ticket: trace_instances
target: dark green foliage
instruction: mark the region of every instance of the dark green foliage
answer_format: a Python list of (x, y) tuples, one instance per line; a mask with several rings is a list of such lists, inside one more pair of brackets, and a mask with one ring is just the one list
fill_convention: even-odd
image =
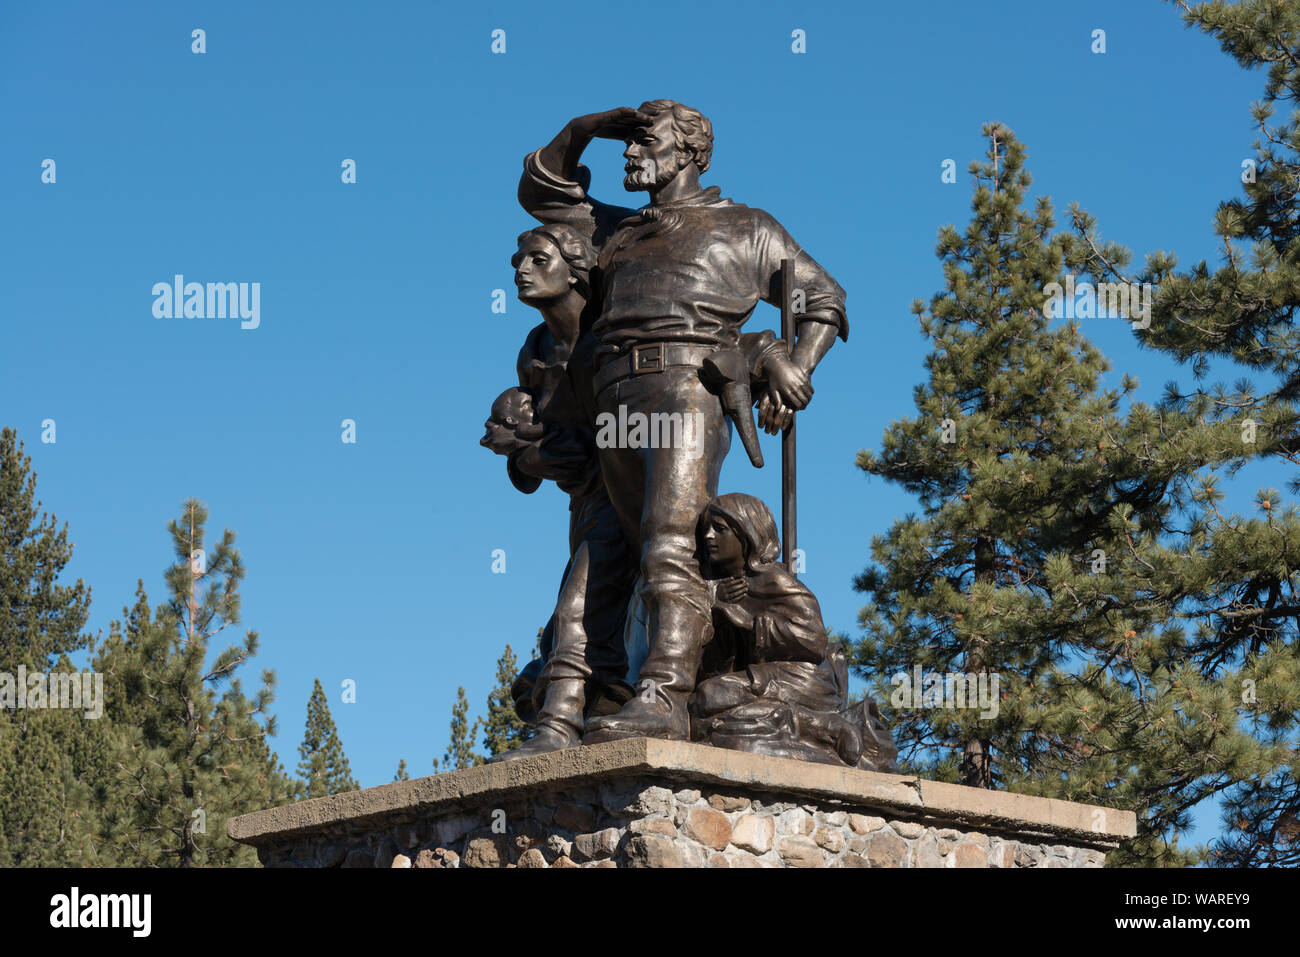
[(329, 710), (327, 699), (319, 680), (317, 678), (308, 703), (305, 735), (299, 750), (301, 761), (298, 768), (298, 775), (303, 780), (304, 798), (316, 798), (345, 791), (358, 790), (359, 786), (351, 776), (349, 763)]
[(239, 585), (245, 570), (229, 529), (209, 552), (205, 542), (206, 508), (193, 498), (184, 504), (180, 518), (170, 523), (175, 559), (165, 574), (170, 597), (152, 612), (142, 584), (137, 588), (137, 602), (111, 630), (94, 663), (113, 690), (108, 696), (113, 735), (116, 793), (104, 811), (104, 829), (120, 860), (141, 866), (209, 866), (252, 865), (257, 859), (251, 848), (236, 845), (225, 834), (226, 817), (292, 801), (298, 790), (265, 742), (275, 723), (268, 710), (273, 699), (274, 673), (262, 671), (261, 686), (250, 699), (244, 694), (237, 672), (258, 653), (258, 633), (249, 630), (241, 643), (226, 647), (209, 660), (210, 642), (222, 629), (239, 623)]
[[(1167, 565), (1188, 559), (1186, 540), (1168, 541), (1202, 492), (1198, 470), (1234, 455), (1238, 440), (1231, 426), (1206, 426), (1187, 414), (1134, 402), (1122, 413), (1138, 383), (1126, 375), (1117, 391), (1100, 388), (1108, 363), (1071, 321), (1054, 326), (1044, 314), (1050, 284), (1087, 270), (1094, 254), (1086, 241), (1057, 233), (1050, 200), (1038, 198), (1031, 214), (1023, 208), (1029, 180), (1022, 147), (1008, 129), (989, 124), (987, 161), (971, 166), (976, 182), (971, 223), (964, 232), (945, 227), (938, 240), (947, 290), (913, 309), (933, 347), (925, 364), (930, 378), (914, 391), (918, 417), (897, 422), (886, 432), (880, 454), (861, 452), (858, 465), (917, 494), (922, 508), (873, 541), (874, 564), (856, 582), (873, 600), (861, 613), (866, 634), (855, 655), (891, 721), (906, 766), (928, 776), (1131, 809), (1140, 813), (1141, 836), (1116, 862), (1179, 863), (1194, 859), (1170, 841), (1187, 826), (1186, 809), (1222, 787), (1226, 754), (1242, 762), (1257, 742), (1236, 727), (1233, 690), (1223, 675), (1200, 683), (1189, 677), (1175, 600), (1152, 601), (1149, 593)], [(895, 699), (894, 675), (912, 675), (917, 665), (926, 673), (988, 673), (999, 678), (997, 709), (922, 707), (923, 701)]]
[(438, 759), (434, 759), (433, 766), (435, 770), (459, 770), (484, 764), (485, 759), (474, 750), (481, 723), (477, 718), (471, 727), (468, 721), (468, 702), (464, 687), (458, 687), (457, 699), (452, 710), (449, 743), (440, 767)]
[(87, 647), (91, 637), (81, 634), (88, 618), (91, 592), (80, 580), (70, 587), (56, 582), (72, 555), (72, 544), (68, 541), (66, 524), (58, 529), (56, 517), (40, 513), (41, 503), (34, 498), (36, 477), (13, 428), (0, 429), (0, 670), (13, 673), (20, 664), (44, 669), (60, 655)]
[[(88, 709), (51, 708), (16, 711), (0, 710), (0, 854), (0, 866), (77, 867), (104, 867), (119, 863), (99, 839), (99, 809), (105, 794), (109, 758), (103, 717), (96, 719)], [(80, 674), (64, 655), (51, 668), (63, 676)]]
[[(1263, 69), (1264, 97), (1250, 108), (1257, 131), (1253, 161), (1242, 170), (1242, 195), (1219, 204), (1213, 223), (1223, 251), (1216, 269), (1203, 260), (1182, 271), (1172, 253), (1152, 253), (1135, 279), (1156, 286), (1150, 329), (1138, 333), (1141, 343), (1191, 363), (1195, 379), (1204, 380), (1213, 369), (1230, 370), (1229, 360), (1255, 370), (1266, 381), (1203, 385), (1187, 393), (1170, 383), (1160, 407), (1163, 414), (1188, 417), (1202, 426), (1188, 431), (1187, 448), (1198, 450), (1212, 431), (1237, 438), (1220, 470), (1229, 476), (1251, 461), (1300, 464), (1300, 420), (1293, 401), (1300, 395), (1300, 336), (1294, 324), (1300, 301), (1300, 110), (1300, 1), (1250, 0), (1240, 3), (1179, 3), (1186, 22), (1213, 37), (1244, 69)], [(1190, 699), (1180, 714), (1197, 717), (1202, 746), (1215, 763), (1204, 778), (1166, 771), (1163, 786), (1173, 788), (1167, 801), (1183, 804), (1209, 792), (1223, 792), (1223, 832), (1210, 851), (1214, 864), (1244, 866), (1293, 866), (1300, 862), (1300, 788), (1300, 665), (1298, 573), (1300, 569), (1300, 515), (1275, 489), (1259, 489), (1253, 517), (1221, 513), (1217, 475), (1205, 476), (1186, 529), (1184, 550), (1153, 553), (1140, 600), (1177, 608), (1192, 630), (1166, 664)], [(1074, 230), (1090, 249), (1089, 272), (1105, 279), (1122, 279), (1130, 256), (1124, 248), (1097, 240), (1093, 218), (1075, 209)], [(1291, 478), (1291, 491), (1300, 490), (1300, 478)], [(1286, 114), (1272, 122), (1279, 106)]]
[(496, 684), (488, 698), (488, 711), (486, 719), (480, 719), (483, 727), (485, 744), (489, 755), (493, 756), (516, 749), (527, 739), (527, 727), (515, 712), (511, 687), (518, 673), (517, 661), (511, 646), (507, 645), (503, 654), (497, 663)]
[[(1194, 363), (1198, 377), (1207, 374), (1212, 357), (1229, 357), (1244, 365), (1276, 375), (1271, 390), (1273, 398), (1291, 399), (1300, 394), (1300, 333), (1294, 328), (1296, 307), (1300, 304), (1300, 250), (1295, 243), (1300, 231), (1297, 178), (1300, 174), (1300, 113), (1295, 109), (1300, 90), (1300, 4), (1294, 0), (1251, 0), (1241, 3), (1196, 3), (1184, 15), (1184, 21), (1217, 39), (1225, 52), (1246, 69), (1264, 68), (1264, 98), (1250, 107), (1258, 137), (1254, 143), (1255, 171), (1243, 170), (1243, 195), (1221, 203), (1214, 217), (1214, 231), (1222, 243), (1222, 264), (1214, 270), (1203, 260), (1181, 273), (1174, 255), (1158, 252), (1148, 257), (1145, 278), (1160, 285), (1151, 329), (1142, 341)], [(1271, 122), (1279, 105), (1288, 112), (1279, 122)]]
[(96, 838), (95, 800), (105, 774), (106, 760), (102, 718), (87, 717), (88, 708), (16, 708), (19, 694), (27, 701), (28, 683), (18, 684), (20, 665), (29, 673), (70, 675), (77, 672), (65, 654), (86, 647), (92, 639), (82, 633), (89, 613), (90, 591), (79, 579), (74, 586), (59, 585), (57, 580), (73, 554), (66, 527), (58, 528), (54, 517), (42, 514), (34, 493), (36, 477), (13, 429), (0, 429), (0, 670), (10, 682), (11, 699), (0, 706), (0, 866), (103, 866), (115, 863)]
[[(515, 713), (510, 688), (518, 673), (517, 659), (508, 644), (497, 662), (496, 683), (488, 698), (487, 718), (479, 717), (470, 725), (468, 718), (469, 705), (464, 687), (458, 687), (457, 698), (452, 710), (449, 744), (441, 762), (435, 758), (432, 763), (435, 771), (458, 770), (483, 764), (490, 757), (515, 749), (527, 739), (528, 728)], [(481, 729), (488, 755), (484, 756), (475, 751)]]

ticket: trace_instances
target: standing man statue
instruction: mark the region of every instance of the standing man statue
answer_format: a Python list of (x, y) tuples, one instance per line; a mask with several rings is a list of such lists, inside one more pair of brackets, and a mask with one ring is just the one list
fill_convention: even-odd
[[(592, 331), (596, 341), (594, 393), (597, 415), (694, 414), (699, 425), (690, 447), (600, 447), (600, 468), (624, 535), (640, 557), (640, 600), (646, 612), (650, 651), (640, 670), (640, 693), (614, 715), (588, 720), (584, 743), (639, 736), (686, 740), (691, 736), (687, 700), (694, 689), (703, 651), (712, 634), (710, 597), (699, 567), (696, 530), (702, 510), (716, 495), (722, 462), (730, 446), (730, 426), (718, 396), (709, 391), (700, 375), (707, 357), (742, 347), (741, 328), (760, 300), (776, 305), (781, 297), (780, 269), (783, 258), (794, 263), (794, 286), (803, 295), (796, 343), (791, 350), (780, 340), (746, 351), (759, 392), (759, 425), (774, 435), (812, 398), (811, 374), (837, 337), (848, 338), (843, 290), (768, 213), (722, 198), (718, 187), (701, 188), (698, 177), (709, 168), (713, 143), (711, 122), (697, 111), (671, 100), (652, 100), (637, 109), (622, 108), (575, 118), (546, 146), (526, 157), (518, 195), (524, 209), (543, 223), (567, 224), (590, 238), (599, 255), (591, 281), (599, 310)], [(625, 141), (626, 190), (649, 192), (650, 204), (639, 211), (606, 205), (588, 195), (589, 173), (578, 161), (593, 137)]]

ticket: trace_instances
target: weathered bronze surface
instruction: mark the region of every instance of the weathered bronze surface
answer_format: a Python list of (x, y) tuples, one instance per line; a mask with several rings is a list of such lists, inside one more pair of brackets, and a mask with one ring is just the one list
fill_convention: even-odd
[[(835, 341), (848, 335), (843, 291), (770, 214), (723, 198), (718, 187), (700, 187), (712, 157), (712, 125), (701, 113), (673, 101), (656, 100), (572, 119), (549, 144), (526, 157), (517, 195), (524, 209), (543, 224), (521, 235), (513, 261), (520, 300), (539, 309), (544, 321), (530, 332), (516, 362), (518, 384), (495, 401), (481, 444), (506, 457), (509, 478), (525, 494), (550, 479), (571, 496), (570, 556), (538, 659), (525, 668), (515, 686), (516, 708), (536, 729), (533, 739), (506, 759), (576, 745), (638, 736), (705, 741), (723, 747), (872, 769), (893, 769), (894, 747), (872, 702), (849, 709), (845, 650), (828, 640), (816, 599), (794, 576), (794, 417), (812, 398), (811, 374)], [(775, 520), (763, 502), (747, 495), (718, 495), (718, 480), (734, 426), (753, 465), (764, 466), (756, 429), (783, 435), (783, 522), (787, 552), (782, 566)], [(638, 210), (606, 205), (589, 194), (590, 173), (578, 160), (595, 137), (624, 141), (626, 190), (649, 192), (650, 203)], [(760, 299), (782, 309), (783, 334), (741, 332)]]

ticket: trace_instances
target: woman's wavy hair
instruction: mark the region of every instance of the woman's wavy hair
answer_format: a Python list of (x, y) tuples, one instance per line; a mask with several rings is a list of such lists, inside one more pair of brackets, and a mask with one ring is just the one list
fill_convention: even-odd
[[(587, 236), (573, 227), (559, 223), (542, 225), (521, 233), (517, 239), (517, 246), (521, 246), (529, 236), (543, 236), (555, 245), (569, 268), (572, 276), (577, 280), (576, 289), (584, 299), (590, 299), (591, 288), (590, 274), (596, 263), (596, 256), (593, 245)], [(512, 267), (518, 267), (522, 254), (517, 251), (510, 259)]]
[(772, 513), (761, 499), (744, 493), (729, 493), (715, 497), (709, 502), (701, 515), (701, 527), (712, 512), (721, 515), (736, 533), (742, 544), (746, 569), (752, 572), (757, 570), (758, 566), (773, 563), (780, 556), (780, 546), (776, 523)]

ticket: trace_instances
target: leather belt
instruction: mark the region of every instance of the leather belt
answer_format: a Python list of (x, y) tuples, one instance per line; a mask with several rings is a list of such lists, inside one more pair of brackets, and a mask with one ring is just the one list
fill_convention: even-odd
[(593, 382), (594, 392), (598, 395), (607, 387), (625, 378), (652, 373), (659, 373), (672, 366), (691, 366), (699, 368), (707, 356), (717, 351), (718, 345), (692, 342), (660, 341), (634, 345), (628, 352), (610, 358), (600, 365), (595, 374)]

